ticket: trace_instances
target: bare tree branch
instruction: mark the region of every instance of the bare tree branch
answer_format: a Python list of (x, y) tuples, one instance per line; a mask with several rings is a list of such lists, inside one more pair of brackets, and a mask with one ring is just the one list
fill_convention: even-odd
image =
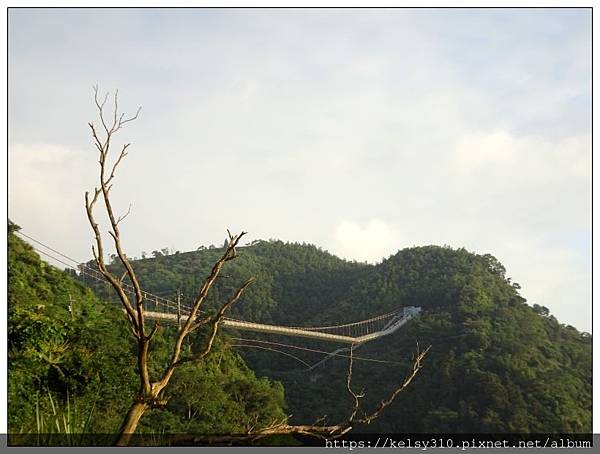
[(115, 175), (115, 172), (117, 167), (120, 163), (123, 158), (127, 156), (128, 153), (126, 152), (127, 148), (131, 145), (128, 143), (124, 145), (120, 153), (118, 158), (113, 165), (109, 178), (106, 180), (105, 184), (107, 185), (111, 183)]
[(127, 211), (124, 215), (119, 216), (116, 223), (117, 225), (129, 215), (131, 211), (131, 204), (130, 204)]
[(350, 351), (350, 362), (347, 377), (347, 390), (353, 398), (353, 404), (351, 412), (347, 419), (335, 425), (319, 425), (318, 423), (322, 418), (311, 425), (289, 425), (286, 420), (277, 421), (269, 425), (247, 434), (249, 439), (254, 439), (261, 438), (268, 435), (283, 434), (300, 434), (307, 435), (319, 438), (337, 438), (347, 433), (357, 425), (367, 425), (380, 416), (384, 409), (388, 407), (402, 391), (404, 391), (417, 375), (422, 366), (422, 362), (429, 351), (431, 347), (428, 347), (425, 351), (420, 352), (417, 344), (417, 350), (414, 357), (411, 370), (400, 385), (369, 414), (361, 418), (355, 419), (357, 413), (359, 409), (359, 400), (364, 397), (364, 393), (356, 394), (352, 389), (351, 383), (352, 379), (352, 348)]
[(114, 114), (113, 120), (113, 124), (111, 128), (111, 131), (113, 131), (117, 124), (118, 106), (118, 89), (115, 90), (114, 99), (114, 110), (113, 114)]
[(155, 321), (154, 325), (151, 331), (147, 337), (148, 341), (152, 340), (152, 339), (158, 330), (158, 329), (160, 326), (160, 321), (158, 320), (156, 321)]
[(405, 378), (402, 384), (394, 390), (387, 399), (381, 401), (377, 408), (370, 414), (356, 421), (361, 424), (369, 424), (378, 417), (385, 408), (389, 406), (402, 391), (404, 391), (416, 376), (422, 367), (422, 362), (425, 357), (431, 348), (429, 345), (425, 351), (421, 352), (420, 351), (417, 343), (417, 349), (414, 358), (412, 370)]
[(360, 405), (360, 399), (364, 397), (364, 391), (357, 395), (352, 389), (351, 384), (352, 380), (353, 360), (353, 349), (354, 345), (351, 345), (349, 352), (350, 357), (349, 362), (349, 366), (347, 376), (347, 389), (349, 393), (353, 398), (353, 405), (352, 412), (348, 419), (349, 422), (353, 421), (353, 420), (357, 413)]
[(93, 88), (94, 92), (94, 100), (99, 112), (99, 116), (102, 124), (108, 136), (109, 130), (105, 122), (103, 114), (103, 110), (108, 98), (109, 94), (109, 92), (106, 93), (102, 103), (98, 103), (98, 87), (96, 84)]
[(215, 337), (217, 333), (219, 324), (226, 310), (232, 305), (237, 302), (245, 290), (255, 280), (252, 278), (245, 282), (237, 291), (231, 299), (223, 304), (216, 316), (209, 321), (211, 325), (207, 346), (204, 350), (194, 357), (181, 361), (181, 351), (184, 340), (198, 325), (195, 325), (196, 316), (206, 298), (210, 289), (217, 278), (223, 266), (230, 256), (232, 251), (245, 233), (243, 232), (239, 235), (235, 236), (220, 259), (214, 264), (210, 274), (206, 279), (192, 306), (192, 309), (180, 331), (174, 347), (171, 359), (162, 379), (156, 383), (156, 387), (161, 389), (164, 388), (170, 379), (176, 367), (186, 362), (197, 361), (203, 358), (209, 352)]
[(93, 208), (98, 199), (101, 190), (97, 188), (94, 191), (94, 197), (90, 201), (89, 192), (85, 193), (86, 210), (89, 222), (94, 232), (96, 241), (97, 251), (95, 247), (91, 247), (99, 270), (110, 283), (116, 291), (120, 299), (128, 314), (131, 325), (134, 333), (139, 332), (139, 324), (134, 314), (134, 309), (128, 298), (126, 293), (119, 280), (111, 273), (107, 269), (104, 261), (104, 257), (102, 235), (93, 215)]
[(179, 365), (185, 362), (195, 361), (199, 361), (205, 357), (210, 351), (214, 342), (214, 340), (218, 331), (219, 324), (223, 318), (226, 311), (228, 309), (239, 300), (246, 288), (254, 282), (255, 278), (251, 278), (246, 281), (226, 303), (222, 305), (217, 314), (210, 319), (211, 327), (209, 336), (204, 349), (192, 357), (180, 360), (175, 363), (175, 366)]
[(129, 118), (125, 119), (123, 119), (123, 114), (121, 117), (119, 121), (118, 128), (119, 129), (125, 124), (129, 122), (133, 121), (137, 119), (139, 114), (141, 111), (142, 107), (140, 105), (137, 110), (135, 115)]

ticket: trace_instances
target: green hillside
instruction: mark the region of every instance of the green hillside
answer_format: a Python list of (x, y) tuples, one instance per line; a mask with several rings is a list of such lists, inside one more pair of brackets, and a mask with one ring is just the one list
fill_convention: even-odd
[[(402, 250), (377, 266), (344, 261), (312, 245), (260, 241), (239, 250), (239, 258), (229, 262), (208, 303), (214, 305), (246, 278), (254, 275), (257, 279), (231, 313), (234, 318), (287, 325), (318, 326), (356, 321), (411, 305), (423, 307), (424, 313), (393, 334), (358, 347), (355, 356), (377, 361), (354, 361), (354, 389), (367, 393), (363, 408), (371, 408), (401, 382), (411, 364), (417, 341), (421, 348), (432, 345), (424, 367), (410, 387), (373, 424), (357, 430), (385, 432), (518, 432), (591, 432), (591, 335), (561, 324), (542, 306), (529, 306), (519, 294), (519, 286), (508, 279), (504, 267), (493, 257), (445, 247), (429, 246)], [(107, 302), (114, 298), (102, 283), (93, 285), (95, 294), (65, 273), (44, 263), (26, 243), (9, 233), (9, 431), (13, 433), (62, 432), (115, 432), (137, 386), (133, 343), (118, 307)], [(293, 345), (302, 349), (332, 351), (340, 345), (244, 332), (223, 331), (213, 354), (201, 366), (183, 368), (173, 382), (172, 397), (165, 410), (154, 410), (142, 418), (141, 433), (233, 433), (291, 414), (291, 423), (311, 423), (321, 416), (333, 424), (350, 413), (351, 401), (346, 390), (347, 358), (333, 358), (310, 370), (290, 356), (253, 348), (240, 347), (238, 337)], [(221, 250), (214, 248), (133, 261), (145, 290), (174, 299), (179, 289), (184, 303), (189, 303)], [(157, 368), (165, 361), (173, 328), (166, 328), (158, 336), (151, 356)], [(279, 347), (312, 365), (323, 359), (322, 353)]]
[[(33, 436), (21, 439), (28, 444), (50, 442), (49, 434), (61, 434), (60, 444), (111, 443), (134, 396), (138, 382), (133, 338), (118, 307), (96, 297), (90, 289), (73, 280), (68, 274), (42, 261), (32, 248), (15, 235), (16, 225), (10, 223), (8, 242), (8, 426), (9, 434), (28, 434)], [(213, 352), (201, 365), (182, 367), (173, 379), (171, 397), (165, 410), (154, 410), (144, 416), (137, 432), (156, 434), (150, 441), (160, 442), (160, 435), (166, 433), (241, 433), (256, 424), (265, 424), (285, 416), (282, 386), (263, 378), (257, 378), (240, 357), (218, 341)], [(169, 337), (174, 335), (172, 329), (165, 329), (157, 335), (151, 355), (155, 368), (163, 367), (170, 350)], [(79, 437), (82, 433), (107, 434), (95, 439)]]
[[(355, 361), (355, 387), (366, 391), (365, 407), (376, 403), (400, 382), (408, 368), (417, 342), (423, 347), (433, 345), (426, 364), (416, 381), (380, 419), (362, 430), (394, 432), (591, 432), (591, 336), (559, 323), (542, 305), (529, 306), (519, 294), (519, 285), (510, 281), (503, 266), (492, 255), (475, 255), (464, 250), (433, 246), (405, 249), (376, 266), (344, 261), (311, 245), (261, 241), (240, 250), (240, 255), (227, 270), (228, 278), (220, 280), (213, 298), (229, 293), (243, 277), (256, 276), (257, 280), (233, 311), (233, 316), (248, 320), (287, 325), (315, 326), (355, 321), (410, 305), (421, 306), (425, 312), (396, 333), (360, 347), (355, 355), (399, 363), (393, 364)], [(283, 382), (293, 423), (309, 423), (326, 414), (331, 423), (349, 412), (351, 403), (345, 389), (346, 358), (335, 358), (312, 370), (285, 355), (249, 348), (236, 348), (254, 371)], [(146, 290), (173, 297), (179, 288), (189, 300), (219, 253), (218, 248), (135, 261), (135, 266)], [(334, 350), (337, 346), (307, 340), (229, 332), (232, 337), (254, 338), (320, 350)], [(322, 355), (281, 348), (311, 363), (317, 363)]]

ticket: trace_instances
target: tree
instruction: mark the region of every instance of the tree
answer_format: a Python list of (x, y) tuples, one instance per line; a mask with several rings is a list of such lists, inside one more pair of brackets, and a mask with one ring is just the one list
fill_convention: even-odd
[(17, 232), (22, 229), (21, 228), (20, 226), (13, 222), (9, 219), (8, 222), (8, 233), (12, 233)]
[(538, 314), (543, 316), (548, 317), (550, 316), (550, 312), (548, 308), (544, 306), (541, 306), (537, 304), (534, 304), (533, 307), (534, 311)]
[[(122, 423), (117, 440), (117, 445), (127, 445), (141, 418), (148, 409), (164, 407), (168, 399), (165, 392), (176, 369), (185, 364), (200, 362), (210, 353), (222, 320), (228, 309), (238, 301), (255, 279), (250, 277), (238, 287), (228, 299), (219, 304), (217, 312), (201, 318), (200, 311), (211, 289), (226, 263), (236, 258), (238, 244), (245, 232), (233, 236), (227, 229), (228, 236), (223, 253), (213, 265), (209, 274), (204, 280), (194, 300), (189, 314), (178, 330), (167, 366), (155, 377), (151, 376), (149, 351), (152, 340), (160, 326), (158, 321), (148, 328), (145, 307), (145, 294), (142, 290), (137, 275), (123, 249), (119, 224), (129, 215), (130, 209), (123, 215), (116, 217), (110, 197), (116, 170), (128, 153), (129, 143), (124, 144), (116, 158), (109, 164), (109, 156), (115, 135), (128, 123), (137, 119), (141, 108), (131, 118), (118, 111), (118, 91), (114, 93), (112, 114), (107, 118), (105, 107), (109, 97), (109, 92), (100, 101), (97, 85), (94, 89), (94, 101), (98, 112), (101, 128), (89, 122), (94, 144), (99, 153), (99, 184), (92, 192), (85, 192), (85, 205), (87, 216), (95, 237), (95, 244), (91, 247), (95, 262), (99, 270), (117, 294), (125, 312), (130, 330), (137, 344), (137, 363), (139, 382), (139, 390)], [(412, 380), (421, 367), (421, 362), (428, 350), (417, 352), (412, 371), (400, 386), (370, 414), (357, 418), (361, 394), (357, 394), (351, 389), (352, 360), (348, 372), (348, 390), (354, 401), (352, 414), (343, 422), (332, 426), (309, 425), (303, 426), (289, 426), (285, 420), (249, 432), (248, 437), (258, 437), (276, 433), (298, 433), (318, 435), (343, 435), (356, 424), (368, 424), (378, 416)], [(123, 266), (125, 272), (120, 278), (109, 270), (105, 261), (104, 243), (101, 231), (94, 214), (97, 203), (101, 198), (109, 221), (109, 233), (116, 251), (116, 261)], [(201, 329), (207, 331), (203, 346), (196, 352), (184, 353), (183, 344), (187, 337)], [(126, 278), (133, 287), (133, 295), (129, 295), (126, 289)], [(165, 249), (152, 252), (155, 257), (168, 253)]]

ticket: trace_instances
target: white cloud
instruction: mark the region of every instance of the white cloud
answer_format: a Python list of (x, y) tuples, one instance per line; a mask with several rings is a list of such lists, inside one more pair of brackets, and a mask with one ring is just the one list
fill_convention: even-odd
[[(84, 201), (84, 192), (92, 189), (97, 176), (97, 158), (92, 151), (85, 152), (57, 144), (31, 143), (10, 144), (8, 153), (9, 171), (8, 187), (9, 195), (9, 218), (21, 226), (24, 232), (67, 254), (77, 260), (88, 260), (91, 254), (92, 234), (85, 214)], [(104, 218), (99, 211), (98, 220), (102, 222)], [(111, 251), (110, 244), (107, 244), (107, 251)]]
[(472, 171), (483, 165), (500, 165), (504, 163), (513, 163), (518, 144), (512, 136), (502, 131), (487, 134), (483, 133), (478, 133), (467, 135), (462, 137), (456, 146), (455, 151), (455, 155), (456, 163), (460, 170), (465, 171)]
[[(46, 219), (49, 229), (62, 219), (69, 218), (76, 203), (73, 197), (73, 187), (79, 188), (85, 177), (85, 154), (61, 145), (39, 144), (10, 144), (9, 149), (9, 210), (18, 217), (35, 215), (37, 219)], [(77, 201), (83, 206), (83, 192)], [(26, 219), (21, 222), (26, 222), (33, 219)]]
[(400, 243), (397, 234), (383, 221), (379, 219), (371, 219), (362, 227), (357, 223), (346, 220), (343, 221), (337, 226), (335, 234), (335, 245), (332, 252), (339, 256), (350, 260), (365, 261), (372, 263), (379, 262), (384, 258), (390, 255), (390, 253), (395, 251)]
[(586, 133), (574, 134), (558, 139), (551, 140), (547, 138), (534, 135), (526, 135), (516, 136), (506, 131), (494, 131), (492, 132), (480, 132), (464, 135), (458, 140), (454, 150), (454, 160), (457, 170), (464, 172), (478, 171), (485, 167), (495, 167), (496, 172), (505, 172), (509, 170), (513, 176), (520, 174), (523, 180), (536, 181), (542, 181), (548, 179), (571, 177), (591, 177), (591, 136)]
[(576, 251), (556, 243), (547, 238), (513, 234), (489, 240), (489, 249), (493, 248), (494, 254), (507, 269), (507, 275), (522, 286), (520, 293), (527, 299), (529, 304), (538, 304), (549, 307), (552, 314), (562, 323), (572, 324), (591, 332), (591, 268), (588, 255), (583, 257)]

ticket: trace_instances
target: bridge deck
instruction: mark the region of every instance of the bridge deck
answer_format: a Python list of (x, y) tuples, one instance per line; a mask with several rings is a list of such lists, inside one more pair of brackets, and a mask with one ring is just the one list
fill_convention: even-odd
[[(242, 321), (225, 318), (221, 322), (223, 326), (235, 329), (276, 334), (288, 336), (309, 338), (349, 344), (361, 344), (392, 333), (404, 325), (407, 321), (413, 317), (413, 314), (408, 314), (401, 317), (385, 329), (380, 331), (357, 337), (347, 336), (289, 327)], [(174, 322), (178, 321), (178, 314), (158, 312), (145, 311), (146, 318), (151, 319), (161, 319)], [(186, 316), (182, 314), (181, 320), (185, 320)]]
[[(270, 325), (243, 321), (239, 321), (225, 318), (221, 322), (222, 326), (235, 329), (259, 332), (271, 333), (290, 336), (299, 337), (311, 338), (352, 344), (357, 342), (355, 338), (347, 336), (298, 329), (274, 325)], [(146, 318), (151, 319), (161, 319), (176, 322), (178, 319), (177, 314), (157, 312), (145, 311)], [(186, 316), (182, 314), (182, 320), (185, 320)]]

